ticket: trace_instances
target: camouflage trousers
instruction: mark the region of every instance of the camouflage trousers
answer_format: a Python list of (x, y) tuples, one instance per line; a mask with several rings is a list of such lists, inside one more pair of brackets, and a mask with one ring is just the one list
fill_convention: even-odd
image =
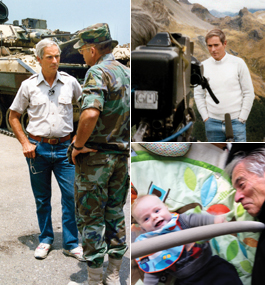
[(87, 261), (88, 266), (96, 268), (103, 265), (105, 253), (111, 257), (117, 259), (121, 259), (127, 250), (125, 227), (125, 222), (123, 208), (126, 201), (129, 185), (127, 156), (119, 154), (107, 154), (99, 152), (97, 153), (90, 153), (78, 155), (77, 159), (75, 177), (75, 198), (77, 226), (82, 238), (82, 244), (85, 258)]

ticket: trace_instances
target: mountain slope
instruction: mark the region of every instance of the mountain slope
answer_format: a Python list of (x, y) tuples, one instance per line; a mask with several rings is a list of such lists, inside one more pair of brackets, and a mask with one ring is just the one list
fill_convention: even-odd
[[(204, 38), (208, 31), (214, 28), (221, 28), (225, 33), (227, 37), (227, 51), (244, 59), (250, 70), (256, 95), (265, 97), (265, 59), (264, 55), (265, 37), (265, 11), (258, 11), (252, 14), (246, 8), (242, 8), (236, 16), (232, 17), (227, 16), (223, 18), (218, 18), (214, 16), (204, 7), (198, 4), (191, 4), (186, 0), (132, 0), (132, 3), (143, 7), (151, 12), (155, 17), (164, 27), (164, 31), (175, 32), (179, 32), (190, 37), (194, 44), (194, 55), (198, 60), (202, 61), (209, 57), (208, 50)], [(160, 20), (164, 17), (164, 21)]]

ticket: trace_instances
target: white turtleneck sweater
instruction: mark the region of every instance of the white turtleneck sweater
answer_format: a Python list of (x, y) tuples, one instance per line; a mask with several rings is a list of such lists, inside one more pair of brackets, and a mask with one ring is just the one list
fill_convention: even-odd
[(240, 58), (226, 53), (224, 57), (219, 61), (217, 61), (212, 57), (202, 62), (204, 69), (204, 76), (208, 79), (210, 87), (220, 103), (216, 104), (212, 99), (206, 89), (202, 89), (201, 86), (196, 87), (194, 91), (194, 97), (198, 110), (202, 117), (203, 121), (208, 118), (218, 119), (223, 121), (226, 113), (230, 113), (231, 119), (239, 119), (246, 122), (251, 109), (255, 95), (249, 71), (244, 61)]

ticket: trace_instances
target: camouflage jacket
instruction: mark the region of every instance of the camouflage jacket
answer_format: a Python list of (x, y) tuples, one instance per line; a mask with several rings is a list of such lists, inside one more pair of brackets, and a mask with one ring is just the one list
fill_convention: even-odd
[(99, 59), (97, 63), (88, 70), (85, 77), (83, 89), (83, 93), (80, 99), (81, 111), (82, 111), (88, 108), (96, 108), (101, 112), (95, 128), (85, 145), (88, 147), (108, 152), (121, 153), (129, 153), (130, 131), (130, 73), (129, 69), (114, 59), (114, 55), (110, 53), (103, 56)]

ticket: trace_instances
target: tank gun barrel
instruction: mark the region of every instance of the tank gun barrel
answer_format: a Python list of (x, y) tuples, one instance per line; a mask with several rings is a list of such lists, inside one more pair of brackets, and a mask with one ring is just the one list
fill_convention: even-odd
[(75, 33), (73, 34), (59, 34), (47, 35), (43, 35), (39, 36), (43, 39), (45, 38), (56, 37), (61, 37), (70, 36), (74, 36), (77, 34)]
[(0, 24), (1, 24), (5, 23), (8, 19), (8, 14), (9, 14), (7, 6), (4, 3), (0, 2)]

